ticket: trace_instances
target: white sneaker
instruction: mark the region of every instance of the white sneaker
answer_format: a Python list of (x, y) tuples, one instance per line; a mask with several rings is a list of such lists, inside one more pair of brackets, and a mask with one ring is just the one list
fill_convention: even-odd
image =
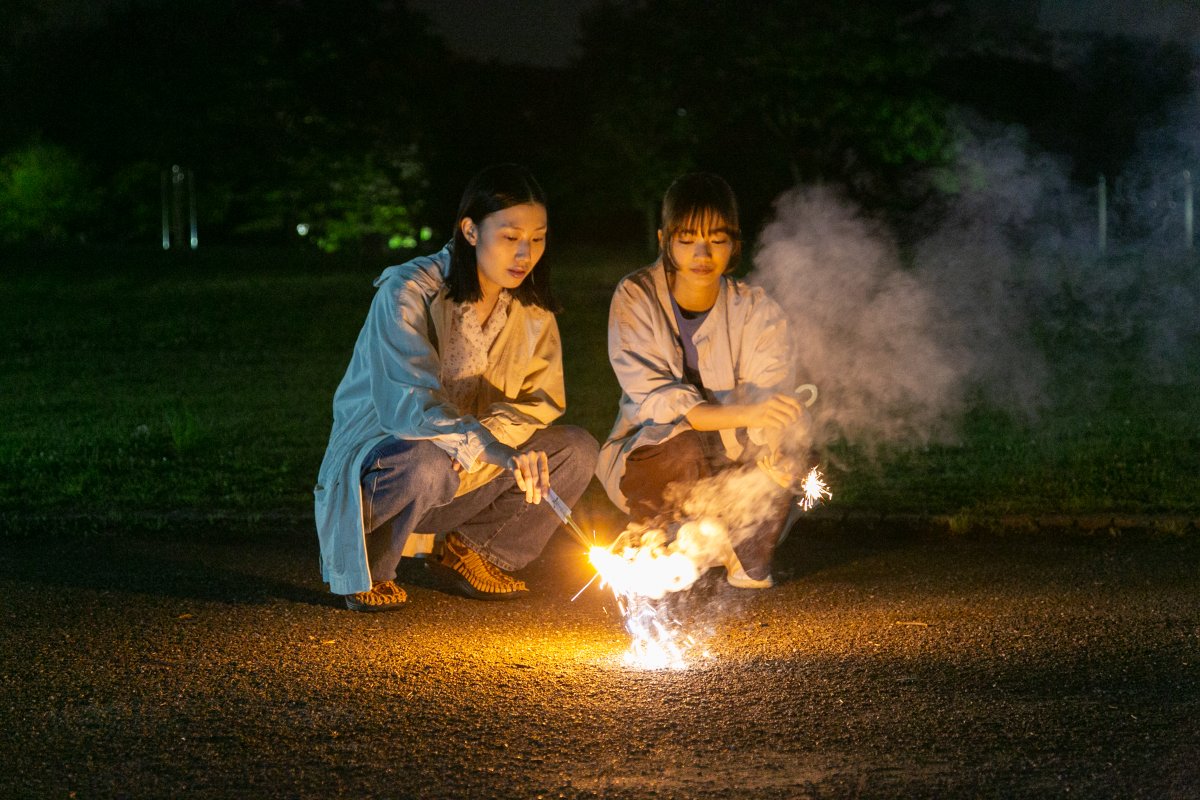
[(765, 589), (772, 588), (774, 584), (772, 578), (769, 574), (763, 579), (754, 579), (747, 574), (736, 555), (731, 552), (726, 564), (728, 584), (737, 588), (750, 589)]

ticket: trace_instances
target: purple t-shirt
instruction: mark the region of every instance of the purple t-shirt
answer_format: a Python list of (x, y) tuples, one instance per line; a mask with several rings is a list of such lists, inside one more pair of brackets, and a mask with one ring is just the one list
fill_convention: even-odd
[(703, 323), (710, 310), (699, 312), (686, 311), (680, 308), (672, 294), (671, 301), (673, 311), (677, 324), (684, 353), (684, 377), (687, 382), (697, 387), (703, 392), (704, 388), (698, 368), (698, 354), (693, 339), (695, 333)]

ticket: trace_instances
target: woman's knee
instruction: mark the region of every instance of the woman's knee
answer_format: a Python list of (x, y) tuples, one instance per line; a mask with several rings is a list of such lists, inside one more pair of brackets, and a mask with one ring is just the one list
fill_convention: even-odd
[(598, 459), (599, 449), (599, 442), (586, 430), (577, 426), (561, 426), (568, 443), (568, 447), (577, 459), (589, 467), (589, 470), (594, 469)]
[(581, 427), (570, 425), (556, 425), (540, 430), (526, 443), (525, 447), (546, 451), (549, 457), (553, 460), (555, 456), (561, 454), (562, 460), (581, 463), (593, 470), (598, 457), (599, 445), (596, 439), (587, 431)]
[(398, 483), (421, 492), (428, 492), (436, 496), (452, 495), (457, 488), (458, 478), (454, 472), (451, 457), (431, 442), (424, 440), (412, 440), (397, 443), (382, 450), (373, 464), (369, 466), (369, 473), (375, 473), (376, 480), (385, 479), (391, 483)]
[(565, 490), (569, 495), (582, 490), (593, 475), (598, 458), (599, 446), (594, 437), (583, 428), (564, 425), (546, 429), (540, 442), (531, 442), (529, 446), (547, 451), (552, 482), (561, 487), (560, 492)]

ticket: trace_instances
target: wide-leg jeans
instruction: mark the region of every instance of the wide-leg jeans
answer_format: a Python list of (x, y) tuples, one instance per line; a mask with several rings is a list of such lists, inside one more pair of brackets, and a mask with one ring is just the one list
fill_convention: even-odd
[[(529, 505), (510, 470), (459, 498), (454, 496), (461, 481), (448, 454), (430, 441), (391, 439), (375, 447), (363, 461), (361, 479), (366, 547), (373, 582), (395, 579), (406, 540), (412, 532), (433, 533), (457, 532), (482, 556), (504, 570), (520, 570), (540, 554), (560, 521), (546, 502)], [(583, 428), (563, 425), (539, 429), (520, 449), (546, 451), (552, 489), (570, 506), (583, 494), (595, 468), (599, 445)]]

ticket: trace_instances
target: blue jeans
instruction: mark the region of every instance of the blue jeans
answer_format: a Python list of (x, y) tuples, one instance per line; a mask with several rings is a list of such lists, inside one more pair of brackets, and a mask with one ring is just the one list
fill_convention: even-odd
[[(407, 537), (414, 531), (433, 533), (458, 532), (476, 552), (504, 570), (516, 570), (525, 566), (539, 555), (560, 521), (546, 502), (531, 506), (508, 470), (476, 490), (455, 498), (460, 479), (447, 453), (429, 441), (390, 439), (375, 447), (363, 461), (361, 479), (367, 552), (373, 581), (394, 580)], [(572, 426), (553, 426), (538, 431), (520, 448), (546, 451), (552, 489), (570, 506), (580, 498), (594, 471), (598, 453), (597, 441), (585, 430)]]

